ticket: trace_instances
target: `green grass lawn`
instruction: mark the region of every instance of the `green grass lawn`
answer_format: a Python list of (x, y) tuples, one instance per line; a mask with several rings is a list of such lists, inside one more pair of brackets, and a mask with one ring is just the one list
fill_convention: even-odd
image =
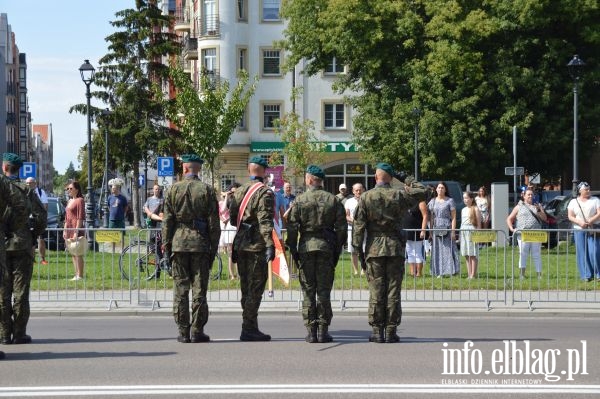
[[(527, 277), (523, 280), (519, 280), (517, 265), (519, 252), (515, 252), (515, 278), (513, 279), (512, 261), (512, 247), (507, 247), (505, 253), (502, 248), (488, 247), (481, 249), (479, 258), (478, 279), (468, 280), (464, 259), (461, 259), (461, 273), (455, 277), (433, 278), (429, 272), (429, 262), (424, 266), (424, 277), (416, 278), (405, 274), (403, 289), (420, 290), (501, 290), (505, 288), (523, 290), (596, 290), (597, 282), (587, 283), (579, 281), (574, 252), (571, 246), (567, 252), (565, 242), (553, 250), (542, 249), (543, 274), (539, 280), (530, 261), (527, 266)], [(139, 289), (172, 289), (172, 279), (163, 272), (160, 280), (145, 281), (155, 266), (152, 262), (146, 270), (140, 270), (135, 264), (135, 259), (131, 265), (133, 278), (127, 279), (122, 278), (119, 263), (121, 244), (115, 246), (115, 252), (87, 252), (85, 259), (85, 281), (70, 281), (74, 274), (71, 258), (66, 252), (47, 251), (48, 265), (35, 264), (32, 282), (32, 291), (81, 290), (121, 290), (130, 288)], [(353, 275), (351, 265), (350, 254), (344, 251), (336, 268), (334, 289), (351, 290), (368, 289), (366, 277)], [(230, 280), (227, 265), (227, 256), (222, 253), (223, 267), (220, 278), (210, 282), (209, 290), (239, 289), (239, 280)], [(292, 277), (290, 290), (300, 290), (299, 280)], [(281, 290), (286, 288), (278, 278), (274, 277), (274, 289)], [(130, 257), (126, 259), (125, 270), (129, 273)], [(292, 269), (290, 273), (297, 276), (297, 270)], [(216, 264), (212, 270), (213, 274), (217, 269)]]

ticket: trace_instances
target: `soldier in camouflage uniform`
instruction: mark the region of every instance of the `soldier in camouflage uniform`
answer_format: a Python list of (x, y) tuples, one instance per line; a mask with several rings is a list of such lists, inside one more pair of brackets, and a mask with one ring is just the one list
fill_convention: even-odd
[[(354, 249), (359, 255), (363, 269), (366, 269), (370, 293), (368, 319), (373, 331), (368, 341), (380, 343), (386, 342), (393, 343), (401, 341), (396, 332), (401, 321), (402, 309), (401, 311), (400, 293), (404, 272), (405, 241), (401, 230), (403, 214), (424, 195), (423, 189), (417, 189), (419, 183), (411, 183), (416, 189), (406, 186), (402, 189), (391, 188), (391, 181), (395, 174), (390, 164), (380, 163), (376, 165), (376, 187), (362, 194), (361, 199), (356, 209), (353, 228), (352, 243)], [(366, 233), (366, 248), (363, 252), (363, 239)]]
[[(307, 191), (296, 198), (288, 216), (286, 244), (299, 267), (300, 273), (299, 277), (303, 292), (303, 298), (302, 317), (308, 333), (305, 340), (310, 343), (318, 342), (323, 343), (331, 342), (332, 338), (327, 331), (332, 319), (330, 295), (333, 284), (336, 265), (342, 248), (347, 238), (347, 225), (344, 207), (339, 199), (332, 194), (324, 190), (322, 186), (325, 175), (320, 167), (312, 165), (306, 169), (305, 180)], [(300, 237), (298, 242), (298, 232)]]
[[(27, 229), (27, 216), (24, 196), (6, 176), (0, 175), (0, 229), (0, 289), (1, 293), (0, 314), (0, 332), (2, 344), (12, 344), (13, 327), (18, 328), (17, 333), (18, 343), (26, 343), (25, 329), (29, 315), (29, 287), (33, 264), (32, 236), (28, 230), (26, 234), (21, 234), (23, 225)], [(13, 154), (3, 156), (8, 161), (3, 163), (3, 170), (18, 173), (20, 158)], [(30, 263), (20, 262), (15, 257), (17, 251), (8, 255), (9, 260), (7, 263), (7, 256), (6, 247), (14, 248), (18, 246), (23, 248), (21, 256)], [(17, 326), (13, 326), (12, 318), (13, 314), (12, 297), (13, 290), (15, 294), (15, 304), (14, 309)], [(4, 352), (0, 352), (0, 359), (4, 359)], [(20, 236), (24, 236), (24, 241), (19, 243)]]
[[(5, 344), (27, 344), (31, 342), (31, 337), (25, 333), (30, 314), (29, 296), (30, 282), (32, 277), (34, 256), (33, 251), (33, 237), (28, 224), (28, 215), (24, 212), (18, 215), (11, 211), (4, 213), (3, 220), (4, 225), (10, 226), (7, 232), (6, 249), (6, 269), (4, 281), (0, 286), (0, 305), (2, 316), (0, 320), (0, 343)], [(27, 185), (19, 180), (19, 170), (23, 163), (20, 157), (12, 153), (4, 153), (3, 158), (3, 172), (11, 182), (11, 188), (13, 192), (21, 197), (24, 203), (30, 190)]]
[[(207, 289), (210, 269), (217, 253), (220, 234), (217, 197), (213, 188), (199, 180), (198, 176), (203, 160), (195, 154), (182, 155), (184, 179), (173, 185), (165, 197), (162, 227), (163, 248), (166, 256), (172, 255), (172, 270), (174, 282), (174, 298), (173, 311), (175, 322), (179, 330), (178, 342), (185, 343), (209, 342), (210, 338), (203, 331), (208, 319)], [(190, 323), (189, 292), (192, 288), (192, 317)]]
[[(274, 193), (267, 187), (263, 183), (268, 165), (265, 159), (255, 156), (250, 159), (248, 166), (250, 181), (237, 189), (234, 194), (230, 206), (230, 217), (231, 223), (236, 225), (237, 229), (232, 251), (233, 261), (237, 262), (241, 290), (242, 322), (241, 341), (269, 341), (272, 337), (259, 331), (257, 320), (258, 312), (268, 276), (268, 262), (273, 260), (275, 256), (275, 251), (272, 233), (274, 226), (274, 210), (275, 206)], [(245, 207), (241, 209), (244, 203)]]

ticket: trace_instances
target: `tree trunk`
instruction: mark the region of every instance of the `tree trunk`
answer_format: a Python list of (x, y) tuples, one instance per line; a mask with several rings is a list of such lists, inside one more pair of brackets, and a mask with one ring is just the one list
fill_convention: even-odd
[(139, 184), (138, 186), (139, 178), (139, 168), (133, 168), (132, 187), (132, 205), (131, 203), (133, 214), (133, 218), (134, 220), (133, 225), (138, 228), (142, 228), (140, 217), (140, 211), (141, 207), (140, 205), (140, 201)]

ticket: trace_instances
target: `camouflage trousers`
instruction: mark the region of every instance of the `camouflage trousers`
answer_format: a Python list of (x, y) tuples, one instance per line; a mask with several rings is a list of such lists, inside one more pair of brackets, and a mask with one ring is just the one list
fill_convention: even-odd
[[(174, 252), (172, 262), (172, 272), (174, 283), (174, 289), (173, 310), (174, 318), (180, 334), (185, 335), (189, 333), (194, 334), (202, 332), (204, 327), (208, 320), (207, 290), (208, 286), (210, 261), (207, 253), (202, 253)], [(190, 288), (192, 291), (191, 322), (190, 319), (190, 313), (189, 294)]]
[(238, 251), (238, 273), (240, 278), (242, 317), (242, 330), (253, 330), (258, 329), (258, 324), (257, 320), (258, 312), (264, 292), (268, 275), (268, 266), (265, 257), (265, 252)]
[(302, 315), (305, 326), (319, 324), (328, 326), (331, 322), (332, 316), (332, 311), (330, 299), (330, 295), (333, 284), (335, 270), (332, 264), (333, 260), (330, 252), (320, 251), (313, 251), (306, 253), (300, 253), (300, 260), (299, 279), (303, 292)]
[(403, 256), (391, 256), (389, 257), (371, 257), (367, 259), (367, 272), (369, 279), (369, 290), (370, 294), (368, 312), (368, 321), (371, 326), (388, 327), (397, 327), (401, 322), (402, 310), (400, 296), (404, 272), (404, 264), (405, 260)]
[(6, 263), (1, 285), (0, 286), (0, 335), (2, 339), (18, 338), (25, 336), (27, 324), (30, 316), (30, 305), (29, 301), (30, 285), (33, 269), (33, 250), (6, 251)]

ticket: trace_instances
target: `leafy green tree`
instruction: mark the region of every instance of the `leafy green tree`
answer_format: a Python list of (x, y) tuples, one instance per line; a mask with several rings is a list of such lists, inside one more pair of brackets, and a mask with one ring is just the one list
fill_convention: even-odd
[(177, 150), (181, 153), (192, 152), (196, 153), (203, 158), (209, 167), (212, 183), (214, 185), (215, 164), (222, 149), (227, 143), (241, 119), (250, 100), (256, 89), (257, 77), (250, 84), (248, 74), (243, 70), (239, 72), (236, 84), (232, 87), (227, 80), (216, 81), (214, 76), (208, 73), (201, 73), (200, 91), (194, 86), (189, 74), (184, 72), (179, 66), (175, 66), (170, 69), (170, 75), (178, 92), (175, 98), (166, 101), (165, 108), (167, 117), (180, 128), (182, 139)]
[[(177, 137), (176, 132), (165, 127), (162, 98), (156, 90), (168, 77), (168, 66), (163, 64), (163, 59), (179, 53), (180, 45), (175, 34), (168, 31), (172, 23), (172, 17), (163, 14), (156, 4), (156, 0), (135, 0), (135, 9), (126, 9), (116, 13), (117, 20), (110, 22), (118, 30), (106, 38), (109, 43), (109, 52), (102, 58), (93, 83), (102, 89), (92, 93), (93, 97), (99, 99), (111, 109), (109, 150), (111, 166), (117, 166), (124, 173), (132, 172), (134, 181), (139, 179), (139, 162), (152, 162), (154, 154), (172, 153)], [(104, 166), (103, 145), (93, 145), (95, 176), (102, 178)], [(134, 214), (134, 223), (139, 226), (139, 191), (134, 184), (132, 201)], [(92, 118), (97, 119), (101, 132), (106, 122), (100, 117), (101, 108), (92, 108)], [(87, 108), (81, 104), (71, 109), (85, 114)], [(94, 143), (102, 143), (102, 138), (94, 138)]]
[[(311, 164), (315, 164), (320, 165), (324, 161), (325, 149), (326, 144), (318, 140), (314, 132), (315, 125), (313, 120), (303, 119), (293, 110), (285, 114), (279, 119), (275, 121), (276, 132), (285, 145), (282, 151), (287, 160), (284, 175), (286, 179), (303, 176), (307, 166)], [(293, 90), (292, 97), (292, 104), (301, 97), (302, 88), (298, 87)], [(272, 155), (271, 160), (274, 164), (280, 162), (277, 157)]]
[[(340, 76), (336, 84), (338, 90), (357, 93), (350, 100), (358, 113), (354, 120), (353, 139), (368, 161), (385, 160), (400, 169), (412, 170), (414, 147), (414, 127), (417, 122), (420, 128), (419, 150), (422, 175), (427, 178), (453, 178), (471, 182), (483, 183), (503, 178), (504, 166), (512, 165), (512, 125), (519, 129), (518, 160), (530, 171), (550, 176), (570, 174), (572, 137), (572, 80), (568, 75), (566, 64), (578, 52), (588, 65), (580, 86), (580, 152), (584, 160), (594, 146), (594, 138), (600, 122), (599, 70), (596, 66), (600, 47), (600, 8), (597, 1), (555, 0), (478, 1), (456, 0), (283, 0), (281, 15), (288, 20), (283, 47), (289, 51), (288, 64), (295, 65), (302, 59), (308, 59), (305, 73), (316, 74), (335, 58), (347, 66), (348, 72)], [(418, 120), (413, 114), (414, 107), (421, 111)]]

